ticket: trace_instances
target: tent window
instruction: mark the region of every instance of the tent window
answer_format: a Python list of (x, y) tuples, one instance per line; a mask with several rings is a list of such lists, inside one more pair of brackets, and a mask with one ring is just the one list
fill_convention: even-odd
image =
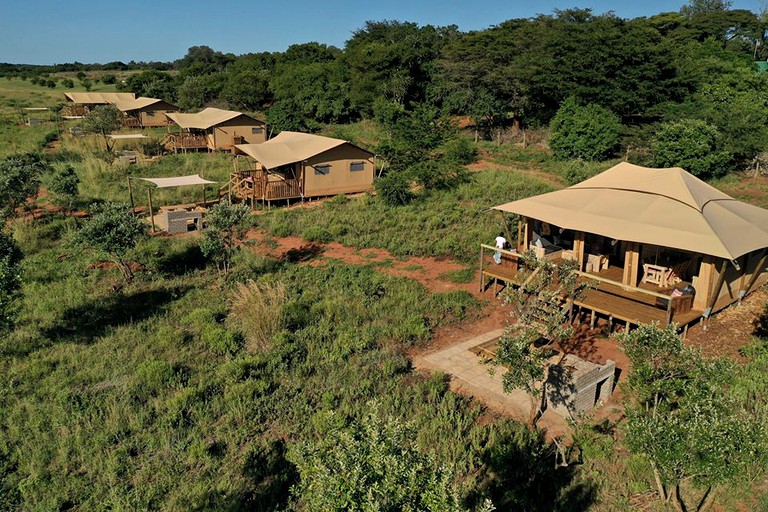
[(357, 171), (361, 171), (365, 170), (365, 162), (354, 162), (350, 163), (350, 171), (354, 172)]
[(318, 165), (314, 166), (314, 174), (317, 175), (328, 175), (330, 172), (331, 165), (329, 164), (321, 164), (323, 165)]
[(257, 135), (259, 135), (263, 133), (264, 129), (261, 127), (253, 127), (251, 130), (252, 134)]

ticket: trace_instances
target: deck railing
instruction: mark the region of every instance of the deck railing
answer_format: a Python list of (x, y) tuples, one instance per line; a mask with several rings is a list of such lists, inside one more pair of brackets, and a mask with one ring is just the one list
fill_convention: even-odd
[[(675, 312), (680, 310), (684, 302), (691, 300), (691, 296), (685, 295), (673, 296), (634, 286), (631, 286), (618, 281), (613, 280), (592, 274), (578, 271), (577, 274), (581, 277), (599, 283), (601, 283), (616, 287), (631, 293), (638, 293), (654, 299), (654, 305), (658, 304), (658, 298), (666, 304), (666, 323), (670, 325)], [(637, 299), (621, 295), (624, 298), (638, 302), (644, 302)], [(612, 293), (608, 290), (599, 290), (608, 293)]]
[(205, 135), (185, 134), (170, 134), (167, 140), (174, 148), (183, 149), (195, 149), (206, 148), (208, 145), (207, 137)]
[[(611, 294), (626, 300), (654, 307), (663, 306), (666, 311), (666, 324), (671, 323), (675, 313), (681, 311), (686, 305), (690, 310), (691, 295), (673, 296), (626, 284), (589, 273), (577, 271), (577, 275), (589, 283), (598, 283), (593, 288), (603, 293)], [(523, 254), (513, 251), (498, 248), (480, 243), (480, 291), (484, 290), (486, 285), (485, 280), (487, 276), (495, 280), (501, 279), (508, 283), (520, 286), (525, 285), (517, 277), (518, 271), (526, 266)], [(491, 260), (488, 256), (498, 252), (500, 256), (500, 263)], [(608, 285), (601, 288), (599, 284)], [(605, 288), (613, 286), (614, 290)], [(628, 293), (617, 293), (621, 290)], [(589, 303), (584, 305), (589, 308)]]
[(232, 192), (238, 197), (242, 199), (251, 198), (257, 200), (275, 200), (301, 197), (301, 182), (297, 179), (284, 179), (270, 180), (268, 174), (262, 170), (242, 170), (232, 175)]

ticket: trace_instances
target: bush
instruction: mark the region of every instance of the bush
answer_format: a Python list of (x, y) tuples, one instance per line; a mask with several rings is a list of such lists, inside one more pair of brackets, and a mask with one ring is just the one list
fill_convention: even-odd
[(474, 143), (463, 137), (456, 137), (443, 144), (441, 148), (443, 153), (442, 157), (444, 161), (450, 162), (454, 162), (461, 165), (466, 165), (475, 161), (477, 152)]
[(325, 243), (330, 242), (333, 238), (330, 232), (324, 228), (315, 226), (309, 226), (306, 230), (302, 232), (302, 237), (307, 240), (312, 242), (316, 242)]
[(618, 146), (621, 126), (619, 118), (609, 110), (595, 104), (582, 106), (573, 98), (569, 98), (561, 106), (551, 123), (551, 135), (549, 144), (556, 158), (560, 159), (577, 158), (593, 161), (604, 160), (613, 156)]
[(401, 206), (410, 202), (413, 197), (410, 188), (410, 183), (404, 174), (400, 172), (390, 172), (385, 176), (376, 180), (375, 185), (377, 193), (384, 203), (390, 206)]
[(728, 163), (731, 157), (727, 152), (720, 150), (720, 136), (717, 128), (701, 120), (689, 119), (665, 123), (660, 127), (652, 144), (653, 158), (654, 165), (660, 167), (681, 167), (702, 179), (706, 179), (722, 176), (728, 172)]

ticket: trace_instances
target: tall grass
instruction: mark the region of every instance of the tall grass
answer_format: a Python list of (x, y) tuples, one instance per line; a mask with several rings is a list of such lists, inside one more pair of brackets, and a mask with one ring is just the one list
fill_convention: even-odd
[[(24, 265), (24, 302), (18, 329), (0, 343), (0, 489), (5, 509), (44, 510), (74, 508), (91, 510), (124, 509), (282, 509), (297, 474), (285, 457), (286, 443), (305, 442), (323, 435), (326, 415), (332, 410), (338, 421), (350, 421), (367, 413), (364, 405), (376, 396), (382, 404), (382, 414), (394, 414), (416, 425), (420, 449), (433, 453), (440, 464), (455, 464), (471, 488), (486, 466), (485, 453), (505, 438), (497, 421), (477, 422), (482, 410), (477, 404), (449, 393), (445, 384), (425, 380), (412, 372), (405, 350), (428, 341), (435, 326), (472, 314), (477, 304), (467, 293), (431, 294), (415, 281), (383, 275), (372, 268), (332, 264), (316, 267), (276, 263), (257, 293), (239, 291), (218, 280), (215, 270), (190, 264), (192, 241), (154, 238), (143, 242), (133, 253), (146, 267), (132, 283), (115, 293), (111, 286), (120, 281), (116, 269), (91, 265), (89, 256), (72, 252), (66, 243), (67, 231), (50, 229), (43, 221), (18, 226), (27, 256)], [(263, 348), (253, 353), (237, 342), (238, 336), (255, 334), (246, 319), (267, 309), (281, 312), (281, 321), (270, 321), (258, 336)]]
[(268, 212), (258, 218), (258, 222), (274, 236), (296, 235), (315, 239), (334, 240), (350, 246), (365, 248), (375, 247), (386, 249), (399, 256), (419, 255), (424, 256), (450, 257), (464, 261), (474, 261), (479, 243), (488, 243), (503, 227), (499, 213), (489, 210), (492, 206), (552, 190), (550, 186), (542, 181), (522, 173), (512, 171), (491, 170), (472, 174), (470, 182), (448, 191), (431, 191), (407, 206), (392, 207), (375, 197), (367, 196), (343, 202), (333, 201), (327, 202), (321, 207)]

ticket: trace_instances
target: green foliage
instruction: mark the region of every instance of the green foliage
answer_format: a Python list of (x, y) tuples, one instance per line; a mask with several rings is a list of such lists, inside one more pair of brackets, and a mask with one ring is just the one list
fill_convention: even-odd
[(0, 333), (6, 333), (13, 325), (15, 315), (16, 316), (21, 284), (20, 265), (23, 255), (21, 250), (12, 237), (3, 230), (0, 230)]
[(707, 179), (724, 175), (728, 170), (729, 154), (720, 149), (720, 137), (716, 128), (700, 120), (687, 119), (674, 122), (665, 123), (659, 129), (653, 144), (653, 161), (655, 166), (662, 167), (680, 167), (703, 179)]
[(29, 199), (37, 194), (40, 184), (40, 177), (48, 168), (46, 163), (39, 155), (31, 153), (6, 157), (0, 163), (0, 218), (6, 219), (15, 216), (17, 209), (22, 206), (26, 207)]
[(259, 216), (259, 223), (274, 236), (299, 236), (309, 226), (323, 227), (335, 240), (349, 246), (364, 248), (373, 247), (386, 249), (396, 256), (407, 256), (411, 255), (448, 257), (464, 262), (476, 262), (476, 251), (468, 251), (467, 247), (476, 247), (479, 240), (493, 240), (500, 228), (498, 217), (488, 215), (488, 208), (498, 204), (498, 198), (503, 197), (512, 200), (552, 190), (549, 186), (528, 174), (490, 169), (484, 172), (471, 174), (471, 180), (450, 190), (437, 190), (418, 196), (406, 205), (390, 207), (379, 197), (363, 196), (343, 204), (310, 209), (276, 210)]
[(108, 256), (116, 263), (127, 281), (132, 280), (133, 274), (126, 256), (136, 245), (146, 233), (146, 226), (126, 205), (118, 203), (93, 204), (90, 209), (91, 216), (80, 228), (73, 240), (76, 246), (87, 248)]
[(496, 357), (488, 363), (505, 368), (502, 376), (505, 393), (521, 388), (528, 392), (531, 402), (530, 425), (534, 427), (544, 404), (543, 389), (549, 370), (549, 360), (552, 354), (547, 345), (569, 339), (573, 329), (564, 323), (565, 319), (564, 300), (577, 300), (583, 289), (577, 282), (576, 268), (572, 261), (554, 264), (548, 260), (538, 259), (530, 252), (523, 255), (526, 268), (521, 271), (521, 277), (527, 285), (505, 291), (505, 303), (510, 306), (510, 321), (499, 341)]
[(79, 186), (80, 180), (74, 168), (70, 165), (65, 165), (52, 174), (48, 186), (48, 190), (54, 194), (56, 200), (60, 205), (65, 206), (69, 211), (72, 207), (73, 202), (77, 199), (79, 192)]
[(87, 132), (100, 134), (105, 137), (113, 131), (121, 127), (122, 123), (122, 112), (114, 105), (109, 104), (107, 105), (97, 105), (94, 109), (87, 113), (81, 124), (82, 129)]
[(614, 155), (619, 143), (620, 122), (617, 116), (608, 110), (596, 104), (580, 105), (575, 98), (571, 97), (563, 103), (551, 123), (551, 137), (549, 143), (555, 156), (560, 159), (577, 158), (591, 161), (598, 160), (604, 160)]
[(413, 197), (410, 187), (410, 183), (404, 172), (392, 171), (384, 176), (376, 180), (375, 185), (377, 194), (386, 205), (394, 207), (404, 205), (409, 203)]
[[(316, 442), (303, 444), (290, 448), (288, 457), (297, 467), (301, 482), (291, 491), (298, 499), (299, 509), (332, 511), (353, 510), (421, 510), (435, 512), (457, 512), (462, 510), (460, 493), (454, 482), (454, 475), (446, 468), (436, 467), (433, 460), (416, 449), (411, 429), (394, 418), (380, 419), (374, 410), (348, 427), (341, 425), (332, 413), (326, 418), (322, 436)], [(484, 510), (492, 510), (490, 504), (486, 503)], [(368, 408), (375, 408), (376, 404), (369, 404)]]
[(219, 269), (225, 274), (229, 272), (233, 254), (236, 248), (237, 239), (242, 235), (245, 219), (249, 212), (247, 205), (235, 205), (222, 201), (209, 209), (206, 217), (207, 227), (200, 242), (200, 248), (204, 256), (214, 261)]
[[(699, 510), (712, 498), (713, 487), (739, 478), (764, 456), (766, 435), (764, 422), (750, 414), (736, 399), (731, 390), (734, 371), (733, 364), (724, 360), (704, 359), (699, 353), (685, 347), (672, 326), (662, 329), (650, 325), (641, 327), (619, 338), (633, 367), (627, 381), (630, 402), (625, 406), (627, 417), (625, 428), (627, 444), (631, 450), (646, 457), (651, 462), (661, 499), (671, 495), (682, 509), (686, 507), (679, 485), (689, 479), (697, 488), (706, 489), (707, 498), (700, 503)], [(671, 486), (676, 489), (668, 494), (666, 486)]]

